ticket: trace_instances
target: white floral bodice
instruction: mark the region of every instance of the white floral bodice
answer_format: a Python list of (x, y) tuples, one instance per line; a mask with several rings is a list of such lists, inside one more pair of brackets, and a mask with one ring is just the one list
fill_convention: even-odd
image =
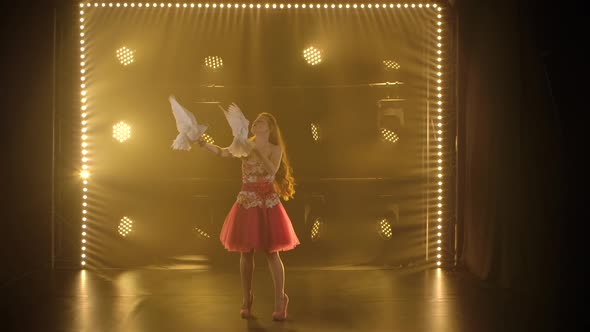
[(278, 195), (274, 190), (273, 186), (274, 180), (274, 176), (268, 174), (264, 168), (261, 160), (252, 158), (242, 158), (242, 190), (238, 193), (237, 200), (238, 203), (245, 208), (258, 207), (263, 207), (270, 208), (280, 203)]

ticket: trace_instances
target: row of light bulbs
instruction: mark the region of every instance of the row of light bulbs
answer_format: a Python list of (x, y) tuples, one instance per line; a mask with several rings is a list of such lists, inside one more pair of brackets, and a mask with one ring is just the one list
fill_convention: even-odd
[(443, 175), (442, 158), (442, 151), (443, 147), (442, 136), (442, 114), (443, 110), (442, 79), (442, 60), (441, 56), (442, 52), (442, 27), (441, 16), (440, 12), (437, 16), (438, 20), (437, 25), (438, 25), (437, 34), (437, 52), (438, 56), (436, 60), (437, 77), (436, 94), (437, 114), (435, 117), (437, 121), (436, 124), (436, 137), (438, 153), (437, 151), (438, 158), (437, 161), (438, 165), (436, 169), (438, 181), (438, 191), (436, 210), (437, 219), (436, 228), (437, 239), (436, 246), (436, 262), (437, 266), (442, 266), (442, 220), (443, 196), (442, 198), (443, 188), (443, 183), (442, 179)]
[(166, 3), (144, 3), (93, 3), (80, 3), (80, 7), (117, 7), (139, 7), (156, 8), (158, 7), (165, 8), (163, 7), (190, 8), (198, 7), (197, 8), (238, 8), (264, 8), (268, 9), (271, 8), (275, 9), (294, 8), (296, 9), (301, 8), (305, 9), (306, 8), (325, 8), (340, 9), (344, 8), (348, 9), (353, 8), (380, 8), (384, 9), (391, 8), (432, 8), (441, 11), (443, 8), (435, 4), (398, 4), (391, 3), (387, 4), (326, 4), (289, 4), (267, 4), (248, 4), (242, 3), (241, 5), (236, 3), (232, 4), (214, 3), (197, 3), (196, 5), (193, 3)]
[(85, 37), (86, 33), (84, 24), (85, 20), (83, 16), (85, 12), (81, 11), (80, 26), (80, 60), (81, 100), (81, 155), (82, 169), (80, 175), (83, 180), (82, 197), (82, 205), (83, 207), (82, 214), (81, 250), (81, 266), (86, 266), (88, 239), (87, 241), (88, 229), (88, 179), (90, 176), (90, 172), (88, 163), (89, 159), (88, 132), (87, 122), (88, 114), (87, 104), (88, 100), (87, 93), (87, 88), (86, 70), (87, 72)]

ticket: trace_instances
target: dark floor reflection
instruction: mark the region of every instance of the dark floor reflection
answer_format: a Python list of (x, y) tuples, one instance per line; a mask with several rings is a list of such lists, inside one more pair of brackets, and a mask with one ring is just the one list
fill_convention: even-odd
[(132, 270), (66, 271), (39, 273), (14, 282), (3, 290), (3, 331), (117, 331), (134, 332), (165, 331), (443, 331), (503, 331), (550, 330), (549, 317), (542, 309), (539, 302), (529, 296), (518, 295), (483, 286), (460, 273), (448, 272), (438, 269), (386, 270), (370, 267), (343, 266), (326, 268), (288, 268), (286, 284), (290, 298), (289, 317), (286, 322), (278, 323), (271, 320), (273, 293), (271, 278), (265, 266), (257, 266), (255, 281), (254, 319), (242, 320), (238, 314), (241, 302), (239, 271), (225, 271), (181, 266), (155, 266)]

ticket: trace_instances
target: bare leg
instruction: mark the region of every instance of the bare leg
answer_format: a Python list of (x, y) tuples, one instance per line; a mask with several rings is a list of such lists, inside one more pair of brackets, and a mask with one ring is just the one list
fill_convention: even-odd
[(250, 294), (252, 289), (252, 285), (254, 266), (254, 250), (245, 253), (241, 253), (240, 260), (240, 271), (242, 284), (243, 294), (243, 303), (242, 308), (246, 309), (250, 300)]
[(284, 293), (285, 276), (283, 264), (278, 252), (271, 253), (267, 253), (267, 259), (269, 267), (272, 277), (274, 285), (275, 297), (275, 311), (280, 311), (283, 309)]

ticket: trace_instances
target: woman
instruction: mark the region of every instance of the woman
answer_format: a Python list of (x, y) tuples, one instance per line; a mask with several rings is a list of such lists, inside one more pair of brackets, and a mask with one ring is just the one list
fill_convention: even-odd
[[(284, 293), (284, 267), (278, 252), (290, 250), (300, 243), (295, 233), (290, 220), (279, 199), (289, 200), (294, 194), (294, 181), (291, 168), (285, 152), (285, 146), (276, 119), (270, 113), (261, 113), (252, 124), (251, 131), (254, 136), (250, 138), (254, 146), (249, 156), (242, 158), (242, 187), (233, 206), (227, 216), (221, 230), (220, 239), (227, 251), (237, 251), (241, 252), (240, 265), (243, 293), (243, 303), (240, 313), (243, 319), (250, 317), (253, 299), (252, 284), (254, 265), (254, 250), (265, 252), (273, 280), (275, 293), (275, 305), (272, 318), (279, 321), (286, 320), (289, 297)], [(198, 145), (216, 154), (225, 157), (232, 156), (226, 149), (206, 143), (201, 138)]]

